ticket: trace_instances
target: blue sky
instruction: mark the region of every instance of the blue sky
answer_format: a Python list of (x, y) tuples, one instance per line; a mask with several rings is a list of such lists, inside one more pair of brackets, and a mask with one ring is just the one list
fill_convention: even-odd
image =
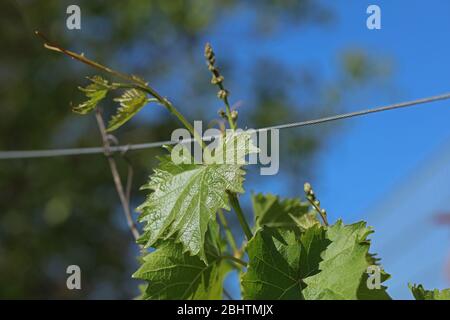
[[(433, 225), (431, 215), (449, 210), (450, 178), (449, 165), (450, 127), (446, 121), (450, 116), (450, 102), (439, 102), (405, 110), (394, 111), (346, 121), (344, 133), (330, 139), (327, 150), (322, 153), (319, 167), (318, 190), (324, 204), (335, 217), (342, 216), (348, 219), (367, 219), (375, 228), (373, 251), (379, 253), (386, 270), (394, 276), (389, 282), (390, 292), (394, 297), (406, 298), (410, 296), (406, 288), (406, 282), (423, 282), (426, 287), (446, 287), (450, 286), (449, 271), (446, 278), (444, 271), (445, 260), (450, 256), (450, 237), (447, 229)], [(382, 31), (370, 31), (365, 28), (362, 19), (357, 18), (369, 2), (363, 1), (345, 1), (345, 7), (338, 4), (344, 1), (334, 1), (341, 18), (338, 28), (334, 30), (329, 49), (323, 46), (323, 52), (342, 45), (355, 43), (368, 50), (392, 57), (395, 63), (394, 82), (397, 89), (392, 98), (380, 97), (375, 92), (349, 106), (349, 111), (381, 104), (386, 104), (429, 96), (450, 91), (450, 64), (448, 60), (450, 49), (448, 38), (450, 30), (450, 1), (424, 1), (372, 1), (382, 8)]]
[[(446, 101), (354, 119), (330, 125), (339, 125), (339, 130), (328, 139), (316, 163), (315, 189), (332, 220), (342, 217), (348, 223), (364, 219), (375, 227), (372, 250), (378, 253), (386, 270), (393, 277), (387, 283), (394, 298), (412, 298), (406, 286), (408, 282), (421, 282), (427, 288), (442, 288), (450, 286), (450, 271), (444, 272), (445, 264), (450, 258), (450, 240), (448, 228), (433, 224), (432, 215), (450, 210), (450, 164), (450, 102)], [(210, 34), (218, 51), (233, 55), (243, 63), (256, 55), (282, 57), (283, 63), (293, 66), (314, 63), (325, 76), (333, 74), (336, 68), (336, 54), (347, 48), (361, 48), (374, 56), (387, 57), (392, 63), (393, 69), (388, 92), (376, 88), (362, 91), (346, 101), (345, 111), (352, 111), (450, 92), (450, 44), (448, 40), (450, 31), (450, 2), (442, 0), (416, 1), (349, 1), (326, 1), (333, 9), (337, 19), (330, 27), (311, 27), (295, 29), (288, 25), (284, 26), (270, 39), (249, 39), (245, 34), (246, 21), (252, 14), (244, 11), (230, 24), (225, 23)], [(371, 4), (380, 5), (382, 12), (382, 30), (366, 29), (366, 8)], [(259, 187), (258, 191), (283, 192), (282, 183), (274, 178), (268, 185)]]

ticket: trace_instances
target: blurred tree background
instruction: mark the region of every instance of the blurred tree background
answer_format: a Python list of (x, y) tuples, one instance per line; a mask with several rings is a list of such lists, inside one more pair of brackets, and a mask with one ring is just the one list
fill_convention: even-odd
[[(117, 69), (142, 76), (164, 95), (169, 97), (189, 119), (211, 120), (218, 117), (217, 111), (220, 106), (203, 59), (203, 46), (206, 41), (232, 43), (236, 35), (227, 35), (226, 26), (244, 20), (247, 29), (237, 43), (247, 39), (274, 39), (280, 25), (290, 25), (297, 33), (311, 26), (329, 28), (338, 23), (331, 12), (319, 1), (306, 0), (220, 1), (187, 0), (71, 1), (49, 0), (5, 0), (0, 3), (0, 104), (0, 150), (11, 150), (99, 146), (101, 141), (94, 117), (80, 117), (71, 113), (69, 102), (82, 98), (76, 86), (85, 84), (84, 76), (96, 74), (94, 70), (43, 48), (41, 42), (32, 32), (37, 29), (64, 46)], [(102, 154), (44, 159), (0, 161), (0, 298), (133, 298), (137, 293), (137, 283), (129, 277), (136, 268), (138, 251), (126, 226), (107, 163)], [(247, 56), (238, 46), (217, 46), (216, 51), (218, 65), (225, 76), (225, 83), (231, 92), (231, 100), (239, 112), (239, 125), (253, 128), (306, 119), (340, 110), (346, 96), (370, 82), (379, 69), (365, 52), (351, 48), (337, 59), (339, 71), (329, 79), (314, 71), (314, 65), (292, 68), (282, 63), (285, 58), (266, 55)], [(311, 177), (313, 160), (329, 130), (312, 129), (281, 134), (281, 169), (277, 179), (287, 185), (286, 189), (299, 196), (303, 180)], [(116, 134), (121, 144), (167, 140), (178, 125), (163, 108), (149, 106)], [(137, 190), (146, 180), (156, 162), (154, 157), (163, 150), (152, 149), (128, 154), (135, 170), (132, 198), (133, 208), (142, 200), (143, 194)], [(66, 29), (66, 7), (71, 4), (80, 5), (82, 14), (82, 29), (74, 32)], [(78, 264), (82, 271), (82, 291), (66, 289), (66, 266)], [(259, 176), (251, 175), (247, 189), (258, 191)], [(125, 176), (126, 164), (118, 154), (117, 159)], [(302, 53), (286, 52), (289, 56)]]

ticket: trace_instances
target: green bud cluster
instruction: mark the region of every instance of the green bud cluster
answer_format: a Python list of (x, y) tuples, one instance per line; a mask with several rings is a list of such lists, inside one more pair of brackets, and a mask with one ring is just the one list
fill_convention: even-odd
[(327, 225), (328, 224), (327, 219), (327, 215), (326, 210), (320, 207), (320, 201), (317, 199), (315, 194), (310, 183), (305, 183), (304, 186), (304, 190), (307, 200), (312, 204), (315, 209), (321, 216), (324, 221), (325, 225)]
[(222, 84), (224, 80), (224, 77), (220, 74), (219, 70), (215, 65), (215, 61), (216, 61), (214, 52), (210, 44), (208, 42), (205, 46), (205, 50), (204, 52), (208, 67), (209, 71), (210, 70), (212, 74), (211, 84), (218, 85), (220, 90), (219, 90), (217, 95), (221, 100), (225, 100), (228, 96), (228, 91), (223, 88)]

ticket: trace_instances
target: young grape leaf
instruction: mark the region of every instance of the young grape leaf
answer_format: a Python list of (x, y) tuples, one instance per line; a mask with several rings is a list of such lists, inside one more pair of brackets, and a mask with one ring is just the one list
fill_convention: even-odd
[(148, 99), (147, 94), (140, 90), (134, 89), (130, 89), (125, 91), (121, 97), (113, 99), (114, 101), (119, 102), (120, 106), (117, 111), (117, 113), (113, 116), (109, 122), (107, 130), (109, 132), (113, 131), (117, 129), (129, 120), (143, 108), (151, 99)]
[(199, 257), (190, 255), (183, 251), (183, 246), (173, 241), (167, 241), (153, 252), (144, 257), (144, 262), (140, 268), (135, 273), (132, 277), (149, 281), (140, 297), (142, 299), (222, 299), (224, 277), (231, 269), (230, 265), (221, 258), (221, 246), (218, 242), (218, 227), (211, 224), (207, 235), (205, 246), (207, 263), (203, 262)]
[[(361, 222), (349, 225), (344, 225), (340, 220), (334, 225), (327, 228), (327, 238), (332, 242), (321, 256), (322, 260), (319, 265), (320, 272), (303, 280), (308, 285), (303, 292), (306, 299), (311, 300), (316, 300), (345, 299), (349, 300), (366, 299), (390, 299), (384, 286), (379, 289), (369, 290), (366, 282), (368, 277), (367, 272), (368, 267), (377, 263), (374, 257), (368, 253), (370, 242), (367, 238), (373, 231), (366, 227), (366, 222)], [(381, 283), (390, 276), (383, 272), (380, 275)]]
[(299, 230), (283, 229), (276, 229), (265, 227), (261, 228), (249, 242), (247, 246), (247, 252), (249, 259), (247, 272), (242, 276), (241, 282), (243, 290), (243, 297), (246, 299), (304, 299), (302, 292), (305, 286), (303, 279), (318, 272), (319, 263), (321, 259), (320, 255), (330, 242), (325, 237), (325, 231), (323, 227), (316, 225), (308, 229), (303, 234)]
[(93, 83), (84, 88), (79, 86), (79, 90), (83, 91), (88, 99), (88, 100), (80, 104), (72, 109), (73, 112), (84, 115), (94, 110), (98, 103), (105, 98), (109, 90), (114, 89), (113, 85), (108, 83), (108, 81), (99, 76), (95, 76), (88, 79)]
[[(144, 228), (145, 232), (139, 241), (147, 247), (152, 246), (156, 241), (174, 236), (176, 240), (182, 243), (184, 249), (195, 255), (199, 255), (202, 260), (206, 261), (204, 250), (204, 242), (205, 234), (209, 222), (215, 219), (216, 211), (221, 208), (230, 210), (227, 191), (240, 193), (244, 191), (242, 187), (244, 172), (239, 164), (176, 164), (167, 156), (160, 159), (161, 163), (143, 189), (149, 189), (153, 192), (147, 196), (146, 201), (137, 209), (141, 214), (138, 221), (146, 223)], [(224, 139), (220, 139), (219, 144), (225, 144), (234, 139), (234, 135), (229, 135)], [(250, 141), (250, 136), (242, 134), (246, 141)], [(246, 153), (256, 151), (253, 145)]]
[(320, 222), (317, 217), (317, 212), (313, 209), (307, 213), (297, 217), (291, 214), (289, 214), (293, 220), (300, 229), (301, 230), (305, 230), (315, 225), (320, 225)]
[(442, 290), (434, 289), (433, 291), (424, 289), (422, 285), (412, 285), (410, 284), (408, 285), (413, 295), (416, 300), (450, 300), (450, 289), (446, 289)]
[(253, 210), (255, 218), (255, 223), (256, 227), (265, 226), (276, 228), (277, 227), (290, 228), (299, 226), (305, 230), (315, 224), (319, 224), (319, 220), (317, 220), (315, 212), (310, 212), (310, 205), (295, 198), (289, 199), (280, 199), (279, 197), (271, 194), (252, 194), (252, 198)]

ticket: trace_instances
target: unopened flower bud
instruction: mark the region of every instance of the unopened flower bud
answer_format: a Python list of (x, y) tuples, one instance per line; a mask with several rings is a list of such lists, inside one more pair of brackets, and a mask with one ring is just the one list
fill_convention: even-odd
[(309, 183), (305, 183), (304, 186), (304, 191), (306, 194), (310, 194), (310, 193), (312, 190), (311, 185)]
[(213, 76), (211, 80), (211, 83), (216, 85), (217, 84), (221, 83), (222, 81), (223, 83), (224, 77), (222, 76), (217, 76), (219, 77)]
[(224, 89), (220, 89), (222, 90), (219, 90), (217, 95), (219, 99), (223, 99), (222, 100), (226, 99), (228, 95), (228, 91)]
[(205, 56), (208, 61), (211, 61), (212, 58), (214, 58), (214, 53), (212, 48), (210, 44), (208, 42), (205, 46), (205, 48), (204, 52)]
[(226, 118), (226, 112), (222, 109), (221, 108), (218, 112), (219, 116), (223, 118)]

